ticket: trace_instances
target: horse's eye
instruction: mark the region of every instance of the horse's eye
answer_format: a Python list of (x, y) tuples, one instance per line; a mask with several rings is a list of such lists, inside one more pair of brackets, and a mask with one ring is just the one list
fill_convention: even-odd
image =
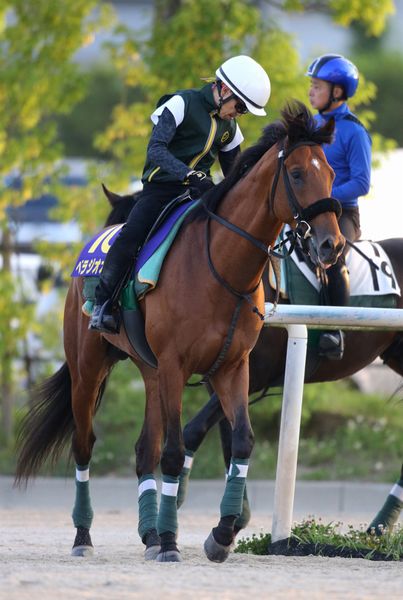
[(302, 180), (302, 174), (300, 170), (293, 170), (292, 172), (291, 170), (291, 175), (294, 181), (297, 182), (301, 182)]

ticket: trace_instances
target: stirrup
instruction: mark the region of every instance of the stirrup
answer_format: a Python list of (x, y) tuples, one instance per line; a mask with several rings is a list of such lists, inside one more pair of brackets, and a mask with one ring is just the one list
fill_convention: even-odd
[(344, 333), (340, 330), (336, 331), (331, 331), (322, 333), (320, 337), (319, 344), (319, 356), (327, 358), (331, 360), (342, 360), (344, 353)]
[(99, 332), (111, 334), (118, 334), (120, 330), (120, 316), (118, 312), (113, 309), (112, 301), (109, 299), (102, 305), (95, 305), (91, 316), (88, 329), (95, 330)]

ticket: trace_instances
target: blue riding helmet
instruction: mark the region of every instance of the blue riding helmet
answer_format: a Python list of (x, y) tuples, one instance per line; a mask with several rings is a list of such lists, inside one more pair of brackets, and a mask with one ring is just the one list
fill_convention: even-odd
[(353, 63), (341, 55), (335, 54), (327, 54), (319, 57), (313, 61), (306, 72), (306, 76), (313, 77), (329, 82), (333, 84), (342, 86), (345, 92), (346, 99), (352, 97), (355, 93), (357, 89), (359, 80), (359, 75), (358, 70)]

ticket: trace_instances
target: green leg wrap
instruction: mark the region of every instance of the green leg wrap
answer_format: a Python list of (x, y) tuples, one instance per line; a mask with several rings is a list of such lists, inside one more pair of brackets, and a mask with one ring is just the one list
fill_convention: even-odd
[(384, 531), (386, 527), (390, 533), (398, 520), (403, 507), (403, 501), (394, 494), (390, 493), (387, 498), (384, 504), (371, 523), (368, 528), (368, 531), (372, 531), (377, 535), (381, 535)]
[(157, 533), (160, 535), (166, 532), (171, 532), (176, 535), (178, 530), (177, 511), (177, 495), (179, 484), (179, 477), (175, 477), (163, 475), (162, 482), (161, 496), (160, 505), (157, 523)]
[(235, 520), (234, 527), (236, 531), (246, 528), (251, 518), (251, 514), (249, 502), (247, 494), (247, 488), (245, 483), (245, 486), (242, 504), (242, 508), (240, 516)]
[(183, 503), (186, 497), (190, 474), (193, 462), (193, 457), (194, 453), (185, 449), (185, 462), (179, 477), (179, 486), (177, 500), (177, 507), (179, 508)]
[(232, 458), (231, 462), (224, 495), (220, 505), (220, 510), (221, 518), (227, 516), (234, 516), (239, 517), (241, 513), (246, 482), (246, 478), (249, 461), (248, 459), (242, 459)]
[(89, 465), (76, 465), (76, 491), (75, 502), (72, 514), (73, 522), (75, 527), (83, 527), (89, 529), (91, 528), (94, 513), (91, 504), (89, 485)]
[(142, 540), (147, 532), (156, 528), (158, 512), (157, 495), (157, 489), (154, 475), (150, 474), (141, 477), (139, 481), (139, 496), (138, 500), (139, 514), (138, 531), (139, 535)]

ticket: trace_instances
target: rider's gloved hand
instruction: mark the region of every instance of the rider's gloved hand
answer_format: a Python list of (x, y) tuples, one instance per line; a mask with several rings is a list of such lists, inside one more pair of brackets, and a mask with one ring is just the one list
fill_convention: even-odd
[(212, 181), (204, 172), (198, 171), (193, 170), (188, 173), (185, 180), (188, 185), (190, 189), (190, 193), (193, 198), (198, 198), (205, 192), (214, 187), (214, 183)]

